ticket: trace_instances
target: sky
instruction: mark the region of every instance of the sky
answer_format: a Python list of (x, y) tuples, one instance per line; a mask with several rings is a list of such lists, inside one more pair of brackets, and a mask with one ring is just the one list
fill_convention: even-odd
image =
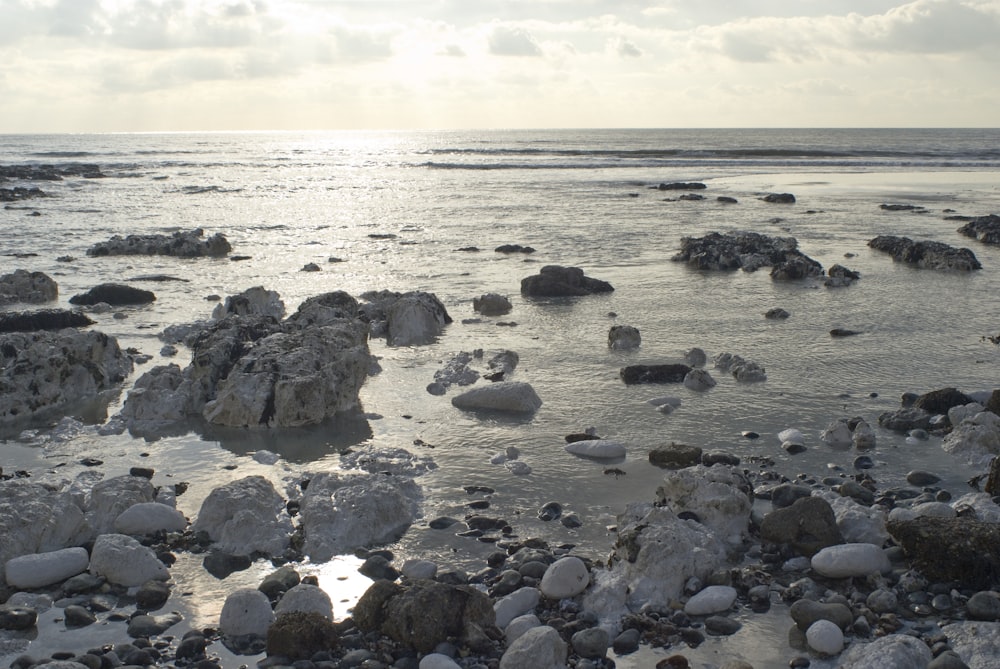
[(0, 133), (339, 129), (733, 127), (998, 127), (1000, 121), (1000, 0), (386, 0), (0, 0)]

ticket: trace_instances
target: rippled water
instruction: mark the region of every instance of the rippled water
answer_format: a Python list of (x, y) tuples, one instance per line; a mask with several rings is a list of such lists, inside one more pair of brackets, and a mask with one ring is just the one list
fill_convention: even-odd
[[(178, 506), (193, 518), (207, 492), (225, 480), (260, 472), (283, 484), (303, 472), (337, 467), (339, 449), (349, 446), (399, 446), (434, 459), (439, 468), (419, 479), (425, 493), (424, 517), (392, 548), (401, 559), (416, 554), (474, 570), (492, 546), (425, 528), (428, 518), (467, 513), (466, 484), (493, 487), (491, 514), (507, 518), (521, 536), (540, 536), (596, 558), (606, 557), (613, 539), (607, 528), (627, 502), (651, 500), (662, 474), (646, 462), (647, 449), (673, 441), (777, 460), (775, 469), (789, 476), (851, 468), (856, 452), (832, 450), (818, 441), (820, 431), (839, 417), (861, 416), (874, 426), (880, 413), (898, 407), (900, 394), (954, 386), (968, 393), (995, 387), (1000, 350), (980, 338), (997, 333), (1000, 251), (959, 235), (944, 211), (978, 216), (1000, 211), (999, 131), (667, 131), (144, 135), (0, 137), (4, 164), (96, 162), (107, 177), (36, 183), (52, 196), (0, 211), (2, 269), (44, 270), (60, 283), (60, 303), (98, 283), (163, 273), (189, 280), (149, 285), (158, 300), (148, 307), (94, 317), (100, 329), (162, 362), (157, 334), (167, 325), (207, 317), (213, 305), (205, 296), (234, 294), (256, 284), (280, 292), (290, 313), (308, 296), (332, 290), (428, 290), (441, 298), (455, 321), (435, 344), (397, 349), (371, 341), (384, 371), (368, 380), (360, 395), (371, 420), (275, 434), (240, 431), (196, 433), (149, 442), (120, 436), (35, 446), (11, 439), (0, 444), (3, 466), (72, 477), (83, 455), (103, 458), (109, 476), (139, 464), (156, 468), (154, 483), (191, 482)], [(839, 262), (863, 275), (854, 287), (830, 290), (812, 282), (774, 283), (766, 273), (699, 273), (671, 260), (683, 237), (735, 230), (796, 237), (801, 250), (827, 267)], [(522, 359), (515, 378), (532, 383), (545, 404), (530, 420), (464, 414), (424, 390), (436, 371), (456, 352), (513, 349)], [(675, 386), (624, 386), (617, 372), (626, 364), (670, 362), (692, 347), (741, 355), (767, 367), (768, 381), (742, 385), (715, 371), (719, 385), (705, 394)], [(194, 229), (224, 233), (245, 261), (129, 257), (87, 258), (86, 248), (113, 235)], [(943, 454), (937, 438), (913, 447), (877, 427), (874, 478), (888, 488), (916, 467), (934, 470), (956, 494), (976, 469)], [(866, 248), (877, 234), (895, 234), (971, 247), (984, 269), (968, 275), (914, 270)], [(616, 287), (610, 295), (539, 301), (519, 296), (519, 280), (547, 264), (575, 265)], [(563, 451), (563, 435), (591, 427), (631, 448), (618, 477), (604, 473), (606, 464), (579, 459)], [(213, 625), (230, 579), (221, 584), (194, 566), (173, 571), (196, 594), (183, 602), (192, 625)], [(488, 291), (509, 295), (515, 307), (509, 316), (472, 323), (472, 299)], [(607, 330), (615, 323), (639, 327), (643, 345), (635, 352), (608, 351)], [(536, 519), (537, 508), (554, 499), (585, 521), (576, 531)], [(680, 194), (649, 189), (671, 181), (704, 181), (705, 201), (664, 201)], [(511, 445), (534, 472), (518, 478), (488, 460)], [(800, 428), (808, 440), (806, 453), (790, 457), (775, 436), (786, 427)], [(665, 393), (682, 397), (682, 406), (670, 416), (658, 413), (644, 401)], [(357, 596), (357, 587), (327, 575), (334, 602)], [(786, 640), (761, 632), (761, 648), (742, 652), (764, 658)], [(491, 250), (504, 242), (531, 245), (536, 254), (505, 256)], [(262, 447), (284, 456), (276, 467), (260, 466), (249, 455)], [(792, 192), (798, 203), (776, 206), (757, 199), (767, 192)], [(793, 316), (783, 323), (763, 319), (770, 307), (785, 307)], [(917, 204), (924, 213), (880, 210), (881, 203)], [(836, 326), (863, 332), (838, 340), (827, 333)], [(736, 206), (715, 202), (719, 195), (736, 197)], [(756, 430), (762, 439), (744, 440), (743, 430)], [(300, 272), (311, 261), (323, 271)]]

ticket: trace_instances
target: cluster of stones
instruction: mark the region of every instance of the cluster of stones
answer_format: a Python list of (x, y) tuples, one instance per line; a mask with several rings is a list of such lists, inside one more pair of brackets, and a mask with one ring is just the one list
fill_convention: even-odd
[(961, 271), (971, 271), (981, 269), (981, 264), (969, 248), (956, 248), (940, 242), (919, 240), (915, 241), (906, 237), (885, 235), (874, 238), (867, 243), (870, 248), (889, 254), (896, 261), (914, 265), (918, 268)]
[(751, 232), (711, 233), (702, 238), (681, 237), (681, 250), (671, 259), (699, 270), (742, 270), (752, 272), (764, 267), (771, 267), (771, 277), (776, 280), (794, 280), (820, 276), (823, 272), (822, 265), (799, 251), (796, 239), (789, 237), (773, 237)]
[(124, 255), (160, 255), (190, 258), (195, 257), (224, 257), (233, 249), (223, 233), (217, 233), (205, 239), (203, 229), (199, 228), (190, 231), (179, 231), (169, 235), (156, 234), (120, 236), (116, 235), (104, 242), (97, 243), (86, 251), (88, 256), (97, 257)]
[(993, 214), (984, 216), (974, 217), (964, 225), (958, 229), (959, 233), (977, 240), (985, 244), (996, 245), (1000, 244), (1000, 216)]

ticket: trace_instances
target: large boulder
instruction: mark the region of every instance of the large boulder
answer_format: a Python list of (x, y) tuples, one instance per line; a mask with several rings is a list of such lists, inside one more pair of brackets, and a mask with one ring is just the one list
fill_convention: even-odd
[(143, 477), (124, 475), (96, 483), (86, 496), (85, 519), (93, 538), (102, 534), (114, 532), (116, 521), (121, 514), (134, 505), (153, 502), (156, 493), (149, 480)]
[(748, 529), (753, 499), (752, 485), (739, 468), (720, 465), (709, 467), (699, 466), (671, 471), (664, 476), (662, 485), (657, 488), (657, 504), (671, 510), (676, 514), (693, 514), (697, 521), (713, 532), (718, 539), (731, 546), (739, 545), (744, 539)]
[[(941, 631), (947, 638), (949, 647), (955, 651), (966, 663), (969, 669), (988, 669), (996, 665), (996, 660), (1000, 655), (1000, 622), (972, 621), (956, 621), (942, 626)], [(957, 667), (961, 665), (948, 665)]]
[(219, 631), (225, 636), (236, 637), (248, 635), (263, 636), (267, 635), (268, 629), (275, 620), (275, 616), (270, 603), (266, 595), (258, 590), (249, 588), (235, 591), (228, 595), (220, 612)]
[(227, 296), (223, 302), (216, 305), (212, 313), (212, 320), (221, 320), (229, 316), (262, 316), (280, 320), (285, 316), (285, 305), (276, 291), (268, 290), (259, 285), (248, 289), (236, 295)]
[(8, 585), (18, 589), (35, 589), (58, 583), (87, 570), (90, 558), (85, 548), (73, 547), (49, 552), (25, 555), (8, 560), (5, 566), (5, 575)]
[(176, 364), (172, 364), (153, 367), (136, 380), (128, 394), (120, 414), (124, 420), (127, 428), (133, 435), (140, 436), (152, 435), (165, 432), (178, 425), (197, 413), (192, 401), (191, 383)]
[(101, 303), (105, 303), (112, 306), (142, 305), (154, 302), (156, 298), (153, 292), (123, 284), (111, 283), (105, 283), (94, 287), (84, 293), (75, 295), (68, 300), (72, 305), (91, 306)]
[(693, 368), (685, 364), (677, 363), (675, 364), (641, 365), (633, 365), (625, 367), (620, 370), (620, 375), (623, 381), (627, 385), (655, 383), (682, 383)]
[(992, 412), (984, 411), (963, 420), (942, 440), (942, 448), (947, 452), (974, 464), (984, 464), (1000, 453), (1000, 416)]
[(981, 269), (981, 264), (969, 248), (955, 248), (941, 242), (929, 241), (915, 241), (906, 237), (883, 235), (872, 239), (867, 243), (870, 248), (887, 253), (896, 261), (908, 263), (920, 268), (961, 271), (971, 271)]
[(486, 635), (499, 636), (495, 626), (496, 620), (492, 603), (485, 594), (469, 586), (447, 584), (424, 579), (415, 581), (406, 587), (383, 581), (378, 582), (362, 595), (355, 608), (354, 621), (363, 632), (380, 632), (406, 647), (424, 653), (432, 652), (439, 644), (454, 638), (467, 645), (474, 645)]
[(521, 282), (521, 293), (526, 296), (541, 297), (563, 297), (582, 296), (613, 291), (611, 284), (602, 280), (586, 277), (582, 269), (575, 267), (567, 267), (552, 265), (542, 267), (539, 274), (523, 278)]
[(116, 390), (132, 370), (133, 360), (121, 350), (116, 339), (101, 332), (83, 332), (71, 330), (62, 330), (57, 332), (12, 333), (0, 334), (0, 425), (13, 423), (60, 413), (85, 402), (97, 399), (107, 392)]
[(119, 236), (115, 235), (107, 241), (97, 243), (87, 250), (87, 256), (97, 257), (123, 255), (161, 255), (183, 257), (200, 257), (204, 256), (219, 257), (227, 255), (232, 249), (226, 238), (221, 232), (204, 239), (204, 229), (198, 228), (190, 231), (179, 231), (169, 235), (156, 234)]
[(949, 387), (929, 392), (919, 396), (914, 401), (912, 406), (926, 411), (932, 414), (948, 414), (950, 409), (957, 406), (963, 406), (972, 403), (974, 400), (964, 393), (954, 388)]
[(35, 311), (13, 312), (0, 312), (0, 333), (15, 332), (31, 332), (41, 330), (57, 330), (68, 328), (84, 327), (94, 324), (94, 321), (81, 311), (57, 309), (44, 309)]
[(257, 552), (269, 555), (280, 555), (287, 546), (292, 529), (291, 520), (284, 512), (285, 505), (284, 500), (269, 481), (260, 476), (251, 476), (228, 483), (213, 490), (203, 502), (197, 518), (191, 527), (193, 532), (204, 531), (215, 544), (216, 549), (229, 554), (242, 556)]
[(187, 521), (181, 512), (169, 505), (158, 502), (143, 502), (131, 506), (121, 513), (114, 521), (114, 528), (115, 532), (132, 536), (147, 536), (162, 532), (182, 532), (187, 526)]
[(118, 534), (103, 534), (96, 539), (92, 550), (89, 569), (92, 574), (106, 578), (111, 583), (128, 587), (139, 586), (150, 580), (166, 580), (170, 577), (168, 570), (151, 549), (142, 545), (133, 538)]
[(421, 492), (418, 485), (408, 477), (377, 474), (350, 476), (322, 473), (310, 479), (300, 510), (305, 537), (303, 552), (315, 562), (327, 561), (335, 555), (348, 553), (356, 549), (396, 540), (416, 519)]
[(532, 413), (542, 406), (542, 401), (529, 383), (522, 382), (504, 381), (484, 386), (476, 387), (452, 398), (452, 405), (460, 409), (469, 410), (486, 410), (519, 413)]
[(15, 303), (25, 303), (36, 304), (55, 300), (58, 296), (58, 284), (51, 278), (42, 272), (30, 272), (21, 268), (11, 273), (0, 275), (0, 306)]
[(365, 301), (359, 308), (360, 316), (370, 323), (372, 336), (385, 336), (390, 346), (408, 346), (432, 343), (443, 331), (445, 325), (450, 324), (452, 320), (445, 307), (435, 295), (420, 291), (401, 293), (383, 290), (366, 292), (361, 296)]
[(681, 237), (681, 250), (671, 260), (685, 263), (690, 267), (701, 270), (731, 270), (742, 269), (750, 273), (766, 266), (774, 268), (773, 279), (801, 278), (805, 276), (817, 276), (822, 273), (822, 265), (798, 251), (797, 240), (791, 237), (773, 237), (751, 232), (711, 233), (702, 238)]
[(855, 643), (842, 655), (838, 664), (839, 669), (885, 669), (889, 667), (926, 667), (933, 658), (931, 650), (923, 640), (904, 634), (897, 634), (881, 637), (869, 643)]
[(809, 558), (823, 548), (843, 543), (843, 538), (838, 528), (832, 507), (828, 502), (818, 497), (809, 496), (798, 499), (790, 506), (773, 510), (763, 517), (760, 527), (761, 537), (769, 542), (789, 546), (797, 552)]
[(26, 555), (49, 552), (84, 544), (88, 537), (83, 536), (84, 514), (69, 493), (52, 487), (17, 478), (0, 482), (0, 585), (4, 582), (4, 566), (10, 559)]
[(966, 222), (967, 223), (957, 230), (962, 235), (976, 239), (981, 242), (992, 245), (1000, 245), (1000, 216), (993, 214), (984, 216), (975, 217)]
[(887, 524), (887, 530), (904, 551), (911, 564), (926, 577), (935, 581), (946, 582), (954, 581), (976, 589), (994, 587), (1000, 577), (1000, 524), (960, 517), (956, 518), (944, 518), (929, 516), (923, 516), (912, 519), (890, 519)]

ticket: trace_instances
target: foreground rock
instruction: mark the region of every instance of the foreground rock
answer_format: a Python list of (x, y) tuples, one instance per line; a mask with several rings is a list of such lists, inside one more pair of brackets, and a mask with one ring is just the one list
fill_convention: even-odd
[[(888, 531), (902, 547), (916, 568), (929, 578), (945, 582), (954, 581), (975, 588), (993, 588), (1000, 580), (1000, 524), (993, 522), (984, 522), (969, 518), (942, 518), (925, 516), (911, 520), (890, 520), (887, 524)], [(942, 541), (941, 537), (947, 537), (947, 541)]]
[(471, 410), (483, 410), (522, 413), (532, 413), (541, 407), (542, 401), (530, 384), (524, 382), (505, 381), (483, 386), (476, 387), (452, 398), (452, 405), (460, 409)]
[(368, 302), (360, 307), (361, 315), (371, 323), (371, 336), (385, 336), (390, 346), (411, 346), (429, 344), (442, 334), (445, 326), (451, 323), (452, 319), (444, 306), (435, 295), (421, 291), (402, 293), (387, 291), (363, 293), (362, 298)]
[(671, 260), (685, 263), (692, 268), (702, 270), (732, 270), (741, 269), (749, 273), (766, 266), (772, 268), (771, 277), (777, 280), (787, 280), (821, 276), (823, 270), (822, 265), (797, 249), (797, 240), (791, 237), (773, 237), (751, 232), (723, 233), (711, 233), (702, 238), (682, 237), (680, 251)]
[(252, 476), (237, 480), (213, 490), (204, 501), (192, 529), (193, 532), (205, 532), (218, 550), (227, 554), (241, 556), (256, 553), (276, 556), (282, 554), (288, 544), (288, 539), (292, 532), (291, 519), (284, 513), (285, 501), (267, 480), (259, 476)]
[(978, 240), (983, 243), (993, 245), (1000, 245), (1000, 216), (993, 214), (977, 217), (970, 220), (963, 226), (958, 229), (959, 233)]
[(583, 270), (576, 267), (567, 267), (551, 265), (541, 268), (539, 274), (523, 278), (521, 282), (521, 293), (526, 296), (541, 297), (565, 297), (582, 296), (613, 291), (614, 289), (609, 282), (584, 276)]
[(21, 268), (11, 273), (0, 276), (0, 306), (9, 304), (20, 303), (36, 304), (55, 300), (58, 296), (58, 284), (47, 275), (41, 272), (29, 272)]
[(95, 323), (85, 314), (77, 310), (44, 309), (39, 311), (21, 312), (0, 312), (0, 333), (17, 332), (32, 332), (42, 330), (58, 330), (66, 328), (86, 327)]
[(87, 250), (87, 255), (94, 257), (125, 255), (160, 255), (190, 258), (195, 257), (224, 257), (233, 249), (223, 233), (217, 233), (205, 239), (203, 229), (198, 228), (190, 231), (181, 231), (168, 235), (157, 234), (143, 235), (114, 236), (107, 241), (98, 243)]
[(981, 269), (981, 265), (972, 251), (966, 248), (956, 248), (940, 242), (930, 241), (915, 241), (906, 237), (892, 236), (879, 236), (867, 242), (870, 248), (890, 254), (894, 260), (914, 265), (926, 269), (969, 271)]
[(70, 330), (55, 332), (9, 333), (0, 335), (0, 387), (4, 388), (0, 396), (0, 425), (58, 414), (85, 402), (98, 399), (106, 392), (117, 390), (132, 369), (133, 360), (120, 349), (116, 339), (100, 332), (82, 332)]

